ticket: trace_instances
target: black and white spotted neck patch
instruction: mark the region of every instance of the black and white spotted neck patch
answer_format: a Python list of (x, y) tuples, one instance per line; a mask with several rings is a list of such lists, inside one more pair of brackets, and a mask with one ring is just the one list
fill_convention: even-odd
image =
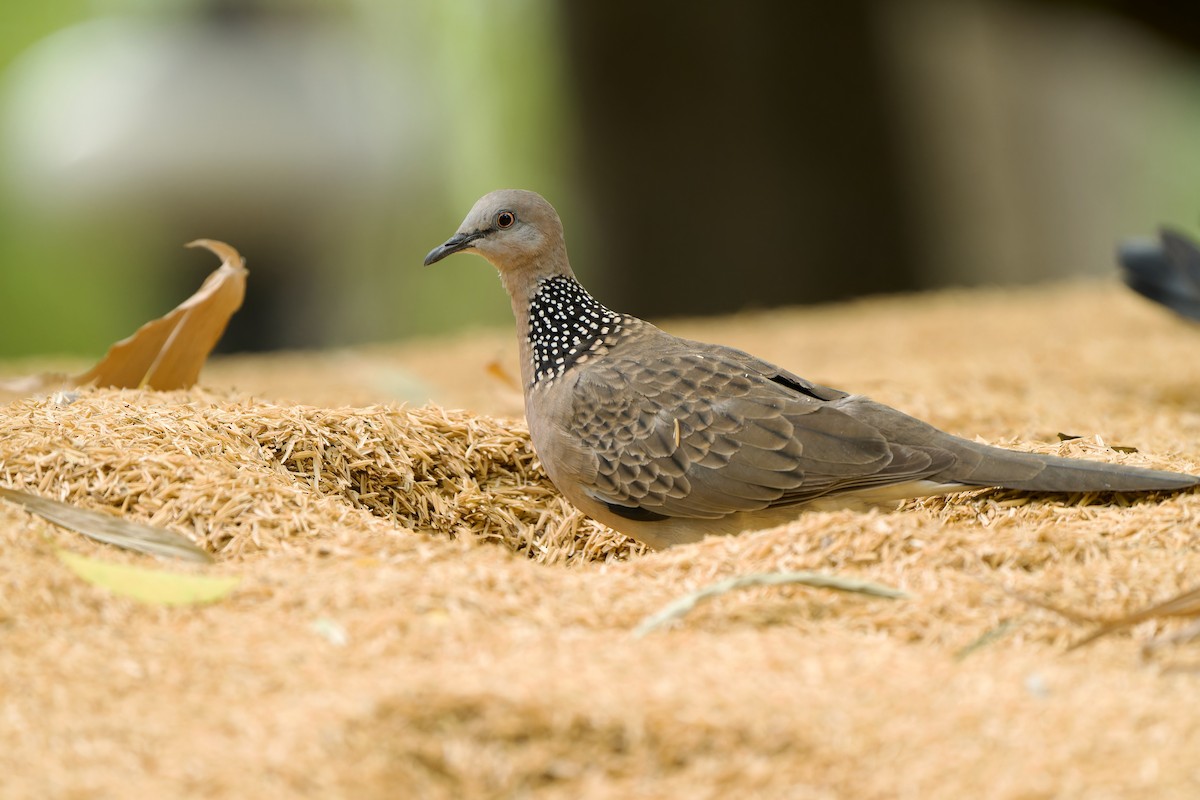
[(542, 280), (531, 302), (529, 332), (534, 384), (558, 378), (573, 366), (606, 349), (628, 320), (627, 316), (610, 310), (598, 302), (572, 277), (556, 276)]

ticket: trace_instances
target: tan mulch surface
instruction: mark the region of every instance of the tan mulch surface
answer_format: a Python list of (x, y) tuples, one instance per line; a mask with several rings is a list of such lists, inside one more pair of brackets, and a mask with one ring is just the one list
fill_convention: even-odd
[[(1033, 496), (988, 491), (910, 502), (897, 511), (809, 513), (785, 527), (653, 553), (575, 514), (546, 482), (524, 436), (511, 331), (484, 331), (456, 338), (326, 353), (224, 358), (209, 365), (201, 389), (172, 393), (86, 390), (73, 397), (8, 399), (0, 408), (0, 483), (179, 530), (218, 557), (204, 572), (243, 578), (234, 594), (207, 607), (147, 607), (83, 582), (57, 558), (56, 547), (113, 561), (195, 571), (91, 542), (0, 502), (0, 797), (88, 797), (1034, 798), (1200, 797), (1200, 643), (1143, 651), (1142, 644), (1188, 624), (1158, 619), (1067, 652), (1092, 626), (1063, 618), (1039, 603), (1107, 619), (1200, 585), (1200, 494), (1137, 498)], [(1083, 283), (1016, 290), (962, 291), (664, 325), (675, 333), (740, 346), (822, 383), (868, 394), (959, 434), (1015, 447), (1193, 472), (1200, 471), (1200, 331), (1113, 285)], [(702, 604), (682, 620), (637, 639), (632, 628), (676, 598), (726, 577), (779, 570), (814, 570), (896, 586), (911, 597), (893, 601), (795, 586), (744, 590)], [(5, 366), (7, 376), (41, 365)]]

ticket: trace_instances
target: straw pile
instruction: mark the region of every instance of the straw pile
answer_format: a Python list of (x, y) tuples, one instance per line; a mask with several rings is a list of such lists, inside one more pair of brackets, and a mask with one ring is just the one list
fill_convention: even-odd
[[(242, 576), (240, 589), (215, 605), (167, 609), (114, 597), (69, 573), (54, 555), (56, 546), (115, 561), (147, 561), (82, 539), (0, 503), (0, 771), (4, 796), (709, 797), (1194, 797), (1198, 790), (1195, 644), (1139, 656), (1139, 643), (1185, 624), (1157, 618), (1069, 653), (1065, 647), (1091, 629), (1042, 607), (1057, 606), (1097, 619), (1114, 617), (1200, 584), (1199, 497), (1028, 497), (991, 490), (912, 502), (897, 511), (810, 513), (783, 527), (651, 554), (575, 514), (550, 489), (515, 417), (520, 398), (487, 375), (513, 358), (508, 332), (348, 354), (225, 360), (206, 372), (206, 389), (173, 393), (87, 390), (72, 398), (20, 399), (0, 408), (0, 483), (177, 529), (219, 556), (212, 573)], [(1030, 449), (1188, 471), (1200, 470), (1200, 370), (1194, 369), (1200, 334), (1112, 286), (1065, 286), (1052, 289), (959, 293), (668, 326), (676, 332), (747, 348), (824, 383), (862, 391), (959, 433)], [(679, 596), (726, 577), (779, 570), (817, 570), (901, 587), (910, 599), (886, 600), (793, 587), (751, 589), (711, 600), (671, 627), (634, 639), (636, 624)], [(428, 386), (439, 405), (380, 405), (401, 368), (409, 385)]]
[(9, 488), (23, 488), (87, 507), (107, 507), (137, 520), (178, 529), (214, 553), (227, 557), (262, 549), (274, 550), (333, 527), (393, 532), (400, 528), (497, 541), (544, 562), (623, 558), (645, 548), (580, 515), (556, 493), (537, 463), (524, 426), (431, 406), (412, 410), (393, 407), (327, 409), (283, 405), (203, 393), (94, 390), (13, 402), (0, 420), (0, 438), (9, 454), (0, 467), (0, 478)]

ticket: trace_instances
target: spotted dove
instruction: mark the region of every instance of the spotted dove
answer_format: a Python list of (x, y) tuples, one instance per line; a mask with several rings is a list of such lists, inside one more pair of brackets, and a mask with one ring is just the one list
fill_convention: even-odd
[(501, 189), (478, 200), (454, 236), (427, 255), (427, 266), (459, 251), (476, 252), (494, 265), (509, 295), (517, 324), (527, 420), (534, 447), (554, 485), (582, 512), (655, 548), (782, 523), (798, 516), (802, 507), (856, 507), (983, 486), (1051, 492), (1178, 490), (1198, 485), (1200, 478), (1188, 475), (1006, 450), (958, 438), (868, 398), (819, 385), (739, 350), (675, 337), (638, 318), (610, 310), (592, 297), (577, 281), (569, 264), (560, 218), (549, 203), (533, 192)]
[(1160, 240), (1133, 239), (1122, 243), (1118, 251), (1118, 259), (1123, 269), (1123, 279), (1130, 288), (1151, 300), (1169, 308), (1181, 316), (1194, 320), (1200, 320), (1200, 249), (1195, 242), (1179, 232), (1164, 227), (1160, 233)]

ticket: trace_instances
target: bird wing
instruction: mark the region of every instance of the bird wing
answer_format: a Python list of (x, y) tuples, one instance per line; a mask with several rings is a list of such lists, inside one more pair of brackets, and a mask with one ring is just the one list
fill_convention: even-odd
[(814, 384), (738, 350), (663, 337), (653, 348), (638, 348), (637, 355), (613, 352), (581, 372), (571, 391), (572, 405), (568, 432), (584, 465), (578, 472), (585, 492), (620, 515), (643, 519), (670, 517), (716, 518), (732, 513), (802, 502), (835, 492), (916, 480), (945, 468), (954, 458), (940, 449), (891, 443), (877, 428), (841, 410), (834, 404), (850, 395)]

